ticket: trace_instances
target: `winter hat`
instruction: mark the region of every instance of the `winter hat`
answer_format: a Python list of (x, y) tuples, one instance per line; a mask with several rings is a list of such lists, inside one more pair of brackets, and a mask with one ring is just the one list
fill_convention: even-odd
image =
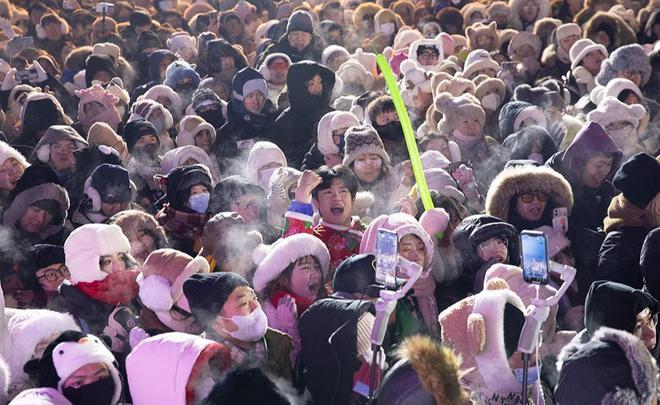
[(10, 405), (72, 405), (60, 392), (53, 388), (49, 387), (44, 387), (42, 388), (34, 388), (25, 390), (20, 393), (10, 402)]
[(171, 207), (180, 211), (184, 210), (185, 204), (188, 200), (190, 196), (190, 191), (193, 186), (198, 185), (204, 185), (209, 192), (213, 189), (210, 171), (206, 166), (199, 164), (192, 165), (176, 167), (170, 171), (166, 178), (166, 193), (167, 199)]
[(596, 86), (591, 92), (589, 96), (590, 100), (596, 105), (600, 105), (601, 101), (608, 97), (618, 98), (621, 93), (627, 90), (633, 92), (642, 102), (645, 98), (637, 85), (628, 79), (622, 78), (616, 78), (609, 81), (606, 86)]
[(594, 111), (593, 109), (587, 116), (587, 120), (597, 122), (603, 127), (607, 129), (607, 126), (615, 122), (624, 121), (630, 123), (636, 130), (638, 127), (641, 120), (646, 114), (646, 110), (642, 105), (638, 104), (627, 105), (614, 97), (605, 97)]
[(372, 254), (359, 254), (348, 257), (340, 263), (333, 275), (333, 290), (342, 294), (363, 294), (368, 297), (378, 297), (378, 289), (369, 288), (376, 283), (375, 276), (375, 256)]
[(175, 141), (178, 146), (195, 145), (195, 136), (203, 130), (209, 130), (211, 137), (211, 144), (214, 144), (216, 139), (216, 131), (214, 127), (208, 123), (201, 117), (197, 115), (187, 115), (179, 122), (179, 130), (177, 135)]
[(272, 142), (264, 141), (259, 141), (253, 145), (253, 146), (250, 150), (246, 164), (245, 177), (250, 181), (254, 183), (258, 183), (259, 177), (259, 169), (271, 163), (279, 163), (284, 167), (288, 166), (286, 157), (280, 148)]
[(39, 161), (46, 164), (50, 161), (51, 145), (58, 142), (67, 140), (74, 142), (77, 150), (83, 149), (88, 146), (87, 141), (79, 135), (75, 129), (67, 125), (54, 125), (49, 127), (35, 147), (30, 158), (31, 162)]
[(492, 1), (487, 7), (486, 11), (489, 18), (493, 20), (494, 16), (499, 15), (505, 15), (509, 17), (511, 16), (511, 9), (508, 3), (503, 1)]
[[(264, 61), (259, 69), (259, 72), (265, 81), (269, 82), (271, 79), (269, 67), (270, 63), (274, 61), (275, 59), (280, 58), (286, 62), (288, 66), (292, 66), (292, 62), (288, 55), (284, 53), (276, 52), (270, 54), (265, 57)], [(331, 48), (327, 47), (326, 51)], [(324, 54), (325, 56), (325, 50)]]
[(377, 60), (377, 54), (369, 52), (365, 52), (362, 48), (357, 48), (350, 58), (357, 60), (374, 78), (378, 76)]
[(624, 197), (635, 205), (641, 209), (646, 209), (649, 204), (657, 195), (660, 191), (660, 163), (650, 155), (643, 153), (638, 153), (624, 162), (614, 176), (613, 183), (616, 188), (622, 191)]
[(484, 110), (477, 99), (468, 94), (464, 94), (458, 97), (454, 97), (448, 92), (444, 92), (435, 97), (434, 104), (436, 110), (443, 114), (442, 120), (438, 123), (438, 130), (443, 134), (450, 136), (457, 125), (462, 116), (466, 116), (475, 117), (479, 119), (482, 126), (484, 125), (486, 116)]
[(101, 339), (93, 335), (86, 335), (77, 331), (66, 331), (51, 343), (47, 347), (39, 364), (39, 375), (40, 385), (54, 387), (62, 394), (64, 382), (78, 369), (88, 364), (101, 363), (106, 366), (114, 383), (115, 390), (112, 398), (109, 403), (113, 405), (117, 404), (120, 398), (122, 390), (122, 383), (114, 355), (104, 344)]
[(296, 10), (289, 18), (286, 27), (286, 33), (289, 34), (294, 31), (301, 31), (313, 34), (313, 20), (311, 16), (308, 11), (302, 10)]
[(325, 155), (341, 153), (344, 151), (339, 149), (339, 146), (334, 143), (332, 136), (332, 132), (337, 130), (344, 129), (360, 125), (358, 118), (353, 113), (342, 111), (333, 111), (324, 115), (319, 121), (317, 131), (317, 148), (322, 155)]
[(190, 106), (193, 110), (193, 111), (197, 112), (200, 107), (208, 105), (213, 104), (217, 105), (219, 110), (224, 104), (224, 103), (219, 97), (212, 89), (208, 88), (198, 88), (193, 95)]
[(182, 166), (187, 162), (191, 160), (204, 166), (211, 171), (212, 185), (216, 185), (220, 178), (220, 174), (215, 172), (218, 170), (215, 168), (211, 159), (207, 153), (202, 149), (193, 145), (185, 145), (170, 150), (162, 156), (160, 167), (160, 174), (166, 176), (175, 168)]
[(465, 93), (474, 94), (475, 88), (475, 83), (472, 81), (465, 78), (464, 79), (460, 72), (453, 75), (443, 72), (438, 72), (433, 76), (432, 83), (434, 97), (437, 97), (440, 93), (447, 92), (451, 93), (455, 98)]
[[(408, 58), (418, 64), (419, 67), (424, 70), (438, 71), (441, 66), (444, 59), (444, 53), (441, 39), (421, 39), (411, 43), (408, 52)], [(430, 48), (434, 49), (439, 53), (437, 65), (430, 66), (426, 66), (419, 64), (418, 57), (422, 50)]]
[(483, 214), (477, 214), (464, 218), (455, 230), (452, 237), (453, 244), (459, 252), (460, 258), (465, 268), (476, 272), (483, 263), (476, 253), (479, 244), (493, 237), (503, 237), (507, 239), (509, 243), (508, 248), (508, 255), (510, 264), (517, 265), (519, 260), (519, 249), (518, 232), (514, 226), (504, 221), (499, 218)]
[(169, 65), (166, 70), (166, 77), (163, 84), (172, 88), (176, 89), (180, 80), (189, 79), (192, 81), (192, 87), (197, 88), (201, 80), (200, 76), (195, 70), (195, 68), (186, 62), (181, 60), (177, 60)]
[(181, 32), (174, 33), (166, 42), (167, 47), (173, 52), (177, 53), (184, 49), (197, 50), (197, 41), (195, 37), (189, 34)]
[(80, 282), (89, 283), (103, 280), (109, 275), (100, 269), (99, 263), (101, 256), (108, 255), (115, 253), (128, 253), (130, 250), (130, 243), (118, 225), (94, 224), (86, 224), (73, 231), (65, 241), (64, 246), (66, 265), (71, 275), (71, 281), (74, 285)]
[(349, 59), (340, 66), (335, 75), (346, 85), (351, 84), (358, 84), (362, 85), (360, 94), (353, 93), (353, 95), (359, 95), (367, 91), (371, 90), (374, 78), (372, 74), (360, 63), (354, 59)]
[(487, 15), (486, 10), (486, 5), (479, 3), (469, 3), (464, 6), (460, 10), (464, 20), (463, 24), (465, 28), (471, 25), (476, 22), (481, 21), (477, 16), (479, 14), (485, 19)]
[(139, 210), (130, 209), (130, 210), (121, 211), (110, 218), (109, 223), (114, 224), (120, 227), (124, 235), (130, 240), (138, 237), (144, 231), (154, 239), (154, 245), (157, 250), (168, 246), (168, 240), (164, 228), (158, 224), (153, 215), (147, 213)]
[(626, 70), (638, 71), (641, 72), (641, 87), (647, 84), (650, 78), (652, 70), (650, 60), (643, 47), (638, 44), (631, 44), (622, 46), (613, 51), (606, 60), (602, 63), (600, 71), (596, 77), (596, 82), (601, 85), (606, 86), (608, 82), (616, 77), (617, 73)]
[(156, 101), (160, 103), (158, 100), (160, 98), (166, 98), (170, 100), (172, 110), (175, 120), (179, 120), (183, 112), (183, 108), (181, 99), (178, 93), (175, 92), (170, 86), (164, 85), (156, 85), (152, 87), (142, 96), (137, 100), (144, 99), (148, 99)]
[(154, 136), (158, 139), (158, 134), (155, 127), (150, 122), (143, 119), (137, 119), (128, 122), (124, 127), (123, 136), (126, 142), (129, 152), (133, 152), (133, 148), (139, 139), (144, 136)]
[(504, 102), (506, 94), (506, 88), (504, 83), (501, 79), (497, 78), (486, 78), (479, 81), (477, 84), (474, 94), (476, 98), (480, 100), (483, 107), (484, 101), (484, 97), (491, 93), (497, 94), (499, 97), (499, 102), (497, 106), (498, 107)]
[(566, 149), (563, 153), (562, 163), (562, 167), (570, 181), (575, 181), (579, 179), (582, 171), (588, 160), (596, 153), (601, 153), (613, 156), (613, 161), (611, 169), (607, 176), (608, 179), (612, 177), (619, 167), (623, 155), (621, 151), (607, 132), (600, 124), (589, 120), (576, 135), (572, 143)]
[(185, 297), (188, 301), (191, 312), (199, 324), (203, 329), (207, 330), (211, 327), (210, 323), (218, 316), (228, 298), (235, 289), (239, 287), (249, 287), (248, 282), (241, 276), (235, 273), (229, 272), (215, 272), (217, 273), (194, 274), (184, 281), (183, 286), (183, 290)]
[(541, 108), (526, 102), (520, 101), (510, 101), (501, 108), (499, 115), (499, 125), (501, 137), (505, 139), (505, 138), (514, 133), (519, 131), (522, 124), (526, 119), (530, 118), (534, 120), (536, 125), (543, 127), (547, 125), (545, 114)]
[(64, 249), (60, 246), (49, 244), (37, 244), (29, 248), (26, 255), (27, 261), (26, 265), (19, 268), (19, 273), (26, 289), (39, 289), (35, 273), (39, 270), (55, 264), (64, 264), (65, 262)]
[(542, 86), (532, 88), (528, 84), (524, 84), (517, 85), (514, 91), (513, 101), (523, 101), (542, 108), (545, 109), (552, 106), (558, 108), (559, 110), (563, 110), (565, 106), (565, 101), (561, 94), (546, 87)]
[(46, 39), (46, 34), (44, 26), (45, 25), (54, 20), (60, 23), (60, 31), (63, 36), (66, 36), (69, 32), (69, 27), (66, 21), (53, 13), (45, 13), (41, 18), (39, 23), (36, 27), (36, 33), (38, 38), (42, 40)]
[(447, 228), (450, 219), (448, 213), (442, 208), (432, 208), (432, 209), (425, 211), (420, 218), (419, 222), (423, 229), (430, 235), (439, 238), (441, 238)]
[(139, 54), (146, 50), (152, 48), (159, 49), (163, 49), (163, 44), (157, 34), (151, 31), (145, 31), (140, 33), (137, 39), (137, 49)]
[(421, 163), (424, 170), (429, 170), (433, 169), (438, 168), (445, 170), (449, 167), (450, 161), (440, 152), (436, 150), (426, 150), (420, 157)]
[(639, 23), (637, 19), (635, 10), (628, 8), (622, 4), (617, 4), (612, 6), (609, 10), (610, 13), (614, 13), (622, 19), (636, 32), (639, 30)]
[[(72, 124), (71, 120), (64, 112), (62, 105), (52, 94), (35, 91), (29, 93), (23, 102), (20, 118), (23, 133), (31, 133), (40, 130), (46, 130), (50, 125), (65, 124)], [(26, 117), (34, 117), (37, 116), (44, 119), (36, 121), (26, 119)]]
[(173, 125), (173, 117), (169, 110), (168, 110), (160, 103), (154, 100), (142, 98), (134, 103), (132, 107), (132, 113), (128, 119), (128, 122), (140, 119), (144, 119), (151, 122), (150, 120), (153, 114), (156, 110), (160, 110), (163, 120), (163, 126), (162, 130), (168, 131)]
[(319, 262), (322, 272), (323, 280), (327, 276), (329, 268), (330, 256), (328, 249), (322, 241), (312, 234), (297, 234), (280, 239), (271, 245), (262, 245), (256, 249), (252, 254), (254, 260), (257, 266), (253, 279), (254, 291), (261, 292), (267, 287), (269, 283), (277, 279), (286, 269), (290, 265), (301, 258), (310, 255), (315, 257)]
[(377, 132), (372, 126), (366, 125), (350, 127), (345, 134), (345, 140), (343, 164), (349, 168), (358, 156), (366, 154), (374, 154), (382, 158), (384, 164), (390, 164), (390, 159), (385, 149), (384, 145)]
[(606, 57), (608, 56), (608, 52), (606, 48), (601, 44), (597, 44), (592, 40), (587, 38), (583, 38), (576, 41), (571, 47), (569, 51), (570, 58), (571, 64), (571, 69), (575, 69), (581, 62), (584, 57), (589, 53), (595, 51), (599, 51)]
[(120, 166), (108, 164), (102, 164), (96, 168), (85, 182), (84, 188), (84, 192), (91, 201), (92, 205), (92, 212), (100, 212), (102, 203), (125, 203), (130, 202), (133, 198), (133, 194), (135, 191), (135, 186), (131, 181), (127, 170)]
[(542, 45), (541, 41), (538, 36), (526, 31), (521, 31), (513, 36), (508, 46), (507, 51), (508, 56), (511, 58), (514, 56), (516, 50), (525, 45), (531, 45), (536, 55), (536, 60), (540, 57), (542, 49)]
[(413, 96), (417, 95), (419, 92), (432, 93), (432, 81), (433, 73), (419, 68), (412, 60), (404, 60), (400, 66), (400, 70), (403, 77), (400, 83), (402, 96), (408, 105), (412, 105)]
[(105, 145), (116, 149), (125, 160), (128, 156), (128, 149), (125, 141), (105, 122), (95, 122), (90, 128), (88, 134), (88, 141), (90, 145)]
[(421, 32), (416, 29), (408, 27), (402, 27), (397, 33), (393, 42), (392, 48), (396, 52), (405, 50), (406, 51), (408, 50), (410, 45), (417, 40), (420, 40), (424, 38)]
[(186, 311), (190, 311), (189, 305), (183, 293), (183, 284), (192, 274), (209, 273), (209, 265), (205, 258), (201, 256), (193, 258), (186, 254), (174, 249), (165, 248), (153, 251), (146, 259), (137, 280), (139, 287), (139, 296), (142, 303), (156, 313), (170, 311), (175, 304)]
[(258, 367), (238, 367), (230, 370), (223, 377), (215, 386), (207, 398), (206, 403), (213, 404), (237, 404), (239, 403), (256, 404), (287, 405), (297, 403), (298, 399), (297, 394), (289, 382), (273, 375), (265, 369)]
[(570, 245), (570, 241), (563, 233), (559, 232), (551, 227), (546, 225), (535, 229), (544, 233), (546, 237), (547, 242), (547, 246), (548, 256), (551, 259)]
[(264, 241), (258, 231), (249, 230), (240, 214), (233, 212), (221, 212), (212, 217), (205, 225), (203, 234), (201, 240), (202, 250), (199, 254), (205, 256), (212, 255), (216, 262), (226, 259), (234, 257), (241, 252), (251, 252)]
[[(468, 47), (470, 50), (483, 49), (489, 52), (497, 49), (498, 43), (497, 23), (493, 20), (490, 24), (485, 24), (481, 22), (477, 22), (468, 27), (465, 32), (468, 40)], [(478, 45), (477, 39), (482, 36), (486, 36), (490, 38), (490, 43), (484, 48)]]
[(424, 243), (427, 257), (427, 265), (430, 269), (434, 246), (432, 241), (429, 235), (414, 217), (408, 214), (402, 213), (397, 213), (388, 215), (382, 215), (376, 218), (369, 224), (364, 233), (360, 243), (360, 253), (376, 254), (377, 235), (379, 229), (385, 229), (396, 233), (399, 240), (405, 236), (411, 234), (416, 236)]
[[(438, 194), (451, 197), (460, 203), (464, 203), (465, 199), (464, 194), (458, 190), (458, 187), (455, 181), (444, 169), (438, 168), (424, 170), (424, 175), (426, 179), (429, 189), (438, 193)], [(411, 193), (418, 198), (418, 188), (416, 183), (412, 188)]]
[[(342, 46), (333, 44), (326, 47), (323, 51), (321, 59), (321, 63), (324, 65), (329, 66), (329, 60), (337, 58), (339, 55), (343, 56), (347, 61), (350, 57), (350, 53)], [(266, 64), (267, 60), (263, 63)], [(274, 54), (268, 55), (270, 56)]]
[[(114, 128), (118, 127), (122, 120), (116, 106), (119, 101), (119, 99), (109, 91), (105, 89), (99, 84), (95, 84), (88, 88), (75, 91), (75, 95), (79, 98), (78, 109), (78, 117), (84, 130), (88, 131), (92, 124), (96, 122), (105, 122)], [(92, 102), (100, 103), (104, 107), (104, 111), (94, 116), (87, 116), (85, 109), (86, 105)]]
[(479, 71), (487, 69), (492, 69), (496, 72), (500, 69), (499, 64), (494, 60), (492, 58), (487, 50), (481, 49), (473, 49), (468, 55), (465, 61), (463, 72), (463, 76), (468, 79), (473, 79), (477, 75)]
[(246, 67), (238, 71), (232, 80), (232, 98), (233, 98), (242, 102), (244, 98), (253, 92), (258, 90), (266, 99), (268, 96), (268, 90), (266, 81), (258, 71), (250, 67)]
[(111, 74), (112, 77), (118, 76), (115, 67), (115, 61), (111, 57), (103, 55), (92, 54), (88, 57), (86, 61), (85, 72), (85, 78), (86, 86), (88, 87), (92, 85), (92, 81), (94, 77), (98, 72), (105, 71)]
[(110, 57), (115, 63), (115, 65), (117, 64), (121, 55), (121, 50), (118, 45), (108, 42), (102, 43), (97, 43), (93, 45), (92, 52), (93, 55), (101, 55)]

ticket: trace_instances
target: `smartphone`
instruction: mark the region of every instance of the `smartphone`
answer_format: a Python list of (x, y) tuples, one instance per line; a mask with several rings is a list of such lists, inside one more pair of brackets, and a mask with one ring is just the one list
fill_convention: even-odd
[(462, 160), (460, 161), (454, 162), (450, 162), (448, 166), (448, 171), (450, 175), (457, 169), (462, 165), (465, 165), (471, 169), (472, 165), (471, 161), (467, 160)]
[(114, 4), (105, 2), (98, 2), (95, 7), (95, 11), (100, 14), (102, 14), (109, 15), (113, 13), (114, 9)]
[(385, 286), (389, 289), (396, 289), (396, 270), (398, 259), (398, 238), (396, 233), (383, 229), (379, 229), (377, 235), (376, 258), (376, 282)]
[(560, 233), (564, 235), (568, 232), (568, 212), (566, 207), (560, 207), (553, 210), (553, 218), (552, 222), (554, 231)]
[(525, 230), (520, 233), (521, 247), (521, 264), (523, 271), (524, 280), (529, 283), (544, 284), (548, 284), (548, 263), (547, 240), (544, 233), (539, 231), (531, 231)]

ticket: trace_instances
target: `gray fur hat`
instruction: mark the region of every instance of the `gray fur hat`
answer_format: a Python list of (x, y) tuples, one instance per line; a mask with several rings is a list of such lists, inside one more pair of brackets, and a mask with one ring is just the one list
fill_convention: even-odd
[(609, 81), (615, 78), (617, 73), (624, 70), (640, 71), (642, 77), (641, 88), (649, 81), (652, 69), (648, 55), (644, 51), (643, 47), (637, 44), (629, 44), (621, 47), (612, 52), (608, 58), (602, 63), (600, 71), (596, 78), (596, 82), (603, 86), (607, 85)]

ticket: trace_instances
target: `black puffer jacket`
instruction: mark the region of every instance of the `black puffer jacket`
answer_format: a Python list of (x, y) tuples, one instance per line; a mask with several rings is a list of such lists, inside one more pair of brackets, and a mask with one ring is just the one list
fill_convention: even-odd
[(319, 35), (315, 34), (312, 35), (312, 39), (309, 45), (301, 51), (295, 48), (290, 45), (286, 33), (284, 33), (279, 40), (270, 45), (263, 53), (259, 59), (257, 66), (260, 66), (268, 55), (274, 53), (285, 53), (292, 61), (294, 63), (305, 60), (317, 62), (321, 62), (322, 53), (325, 48), (325, 44), (323, 40)]
[[(318, 123), (322, 116), (333, 110), (329, 105), (332, 91), (335, 84), (335, 74), (328, 68), (315, 62), (304, 61), (293, 64), (289, 69), (287, 83), (290, 106), (284, 110), (276, 120), (272, 128), (273, 140), (284, 152), (291, 167), (300, 167), (304, 156), (309, 150), (316, 136)], [(306, 83), (316, 75), (320, 75), (323, 85), (322, 95), (318, 96), (311, 96), (307, 91)]]

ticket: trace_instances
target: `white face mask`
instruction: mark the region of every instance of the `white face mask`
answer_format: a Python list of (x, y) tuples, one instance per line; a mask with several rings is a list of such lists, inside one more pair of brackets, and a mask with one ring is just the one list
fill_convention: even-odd
[(210, 196), (210, 192), (198, 193), (200, 194), (191, 195), (189, 198), (189, 204), (191, 209), (198, 213), (205, 213), (208, 207)]
[(271, 178), (273, 174), (278, 168), (272, 168), (268, 169), (264, 169), (259, 171), (259, 184), (264, 190), (268, 190), (269, 183)]
[(238, 330), (228, 333), (235, 339), (245, 342), (255, 342), (261, 339), (265, 335), (268, 325), (268, 321), (266, 315), (262, 309), (259, 307), (247, 315), (237, 315), (230, 318), (222, 318), (225, 319), (229, 319), (235, 323), (238, 328)]
[(396, 27), (394, 23), (385, 23), (380, 25), (380, 31), (388, 35), (392, 35), (395, 31)]
[(491, 111), (494, 111), (499, 107), (500, 99), (499, 95), (495, 93), (490, 93), (492, 94), (488, 94), (482, 98), (481, 103), (484, 109)]

